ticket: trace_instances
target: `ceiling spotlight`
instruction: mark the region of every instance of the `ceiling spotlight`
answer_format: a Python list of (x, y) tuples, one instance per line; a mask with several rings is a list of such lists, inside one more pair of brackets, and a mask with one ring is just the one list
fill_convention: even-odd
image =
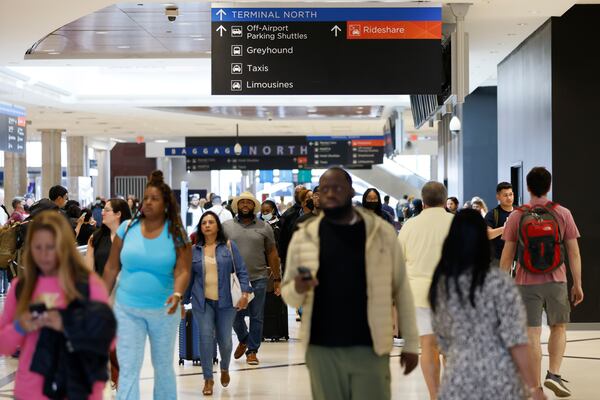
[(127, 45), (122, 45), (124, 46), (118, 46), (118, 49), (128, 49), (131, 47)]
[(153, 142), (157, 143), (168, 143), (168, 140), (164, 139), (158, 139)]
[(107, 31), (96, 31), (95, 33), (99, 35), (107, 34)]

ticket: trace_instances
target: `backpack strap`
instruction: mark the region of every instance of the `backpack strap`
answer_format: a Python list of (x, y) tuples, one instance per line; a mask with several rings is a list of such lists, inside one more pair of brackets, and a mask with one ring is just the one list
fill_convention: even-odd
[(498, 208), (494, 208), (493, 210), (494, 222), (494, 228), (498, 228), (499, 218), (499, 212)]
[(139, 220), (138, 218), (132, 218), (129, 222), (127, 226), (126, 227), (122, 240), (123, 243), (125, 239), (129, 230), (136, 221), (140, 221)]

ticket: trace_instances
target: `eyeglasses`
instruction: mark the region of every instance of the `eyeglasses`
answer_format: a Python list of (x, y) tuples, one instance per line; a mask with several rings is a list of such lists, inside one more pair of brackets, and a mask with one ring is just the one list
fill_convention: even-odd
[(113, 212), (113, 209), (105, 207), (104, 209), (103, 207), (103, 211), (106, 212)]
[(330, 186), (320, 186), (319, 189), (319, 193), (324, 194), (326, 194), (330, 192), (336, 193), (340, 193), (343, 191), (344, 187), (339, 185), (334, 185)]

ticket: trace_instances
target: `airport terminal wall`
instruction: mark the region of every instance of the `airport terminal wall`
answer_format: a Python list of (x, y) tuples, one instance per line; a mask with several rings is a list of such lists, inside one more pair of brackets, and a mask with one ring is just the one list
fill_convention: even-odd
[(522, 162), (524, 176), (531, 167), (542, 165), (550, 168), (553, 174), (553, 184), (552, 199), (571, 210), (581, 234), (580, 244), (583, 268), (583, 287), (586, 297), (584, 302), (572, 312), (573, 323), (600, 323), (600, 252), (596, 251), (600, 238), (600, 214), (596, 210), (597, 200), (600, 196), (600, 187), (597, 183), (597, 165), (600, 141), (598, 137), (598, 97), (600, 93), (600, 57), (597, 51), (598, 44), (596, 28), (600, 15), (600, 5), (576, 5), (560, 18), (553, 18), (541, 27), (499, 65), (498, 74), (498, 180), (511, 180), (511, 166)]

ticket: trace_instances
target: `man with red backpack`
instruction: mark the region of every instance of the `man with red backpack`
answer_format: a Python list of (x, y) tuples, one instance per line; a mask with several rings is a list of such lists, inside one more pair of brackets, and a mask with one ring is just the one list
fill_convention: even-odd
[[(538, 379), (541, 374), (541, 338), (542, 310), (546, 311), (550, 334), (548, 346), (550, 360), (544, 386), (552, 390), (557, 397), (569, 397), (571, 393), (560, 376), (560, 368), (566, 345), (566, 325), (570, 320), (570, 310), (569, 297), (572, 304), (576, 306), (582, 302), (584, 297), (581, 276), (581, 259), (577, 240), (580, 236), (570, 210), (548, 200), (547, 194), (550, 190), (552, 177), (549, 171), (543, 167), (535, 167), (528, 174), (526, 180), (531, 199), (529, 203), (513, 211), (507, 221), (502, 238), (505, 242), (500, 263), (502, 269), (509, 271), (516, 254), (518, 261), (515, 282), (519, 287), (527, 312), (528, 334), (534, 357)], [(573, 278), (573, 285), (570, 296), (568, 295), (566, 265), (567, 258)]]

